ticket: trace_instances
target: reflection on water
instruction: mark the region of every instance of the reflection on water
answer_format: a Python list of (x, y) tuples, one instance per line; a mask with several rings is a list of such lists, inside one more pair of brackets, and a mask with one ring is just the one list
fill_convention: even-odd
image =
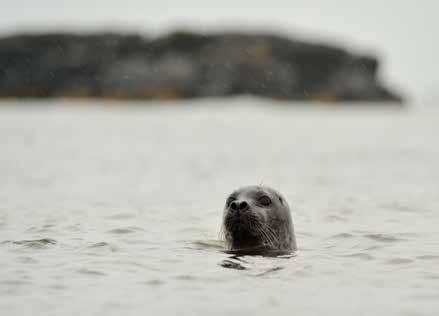
[[(265, 102), (240, 98), (223, 107), (221, 101), (200, 101), (192, 106), (102, 107), (37, 106), (25, 107), (0, 107), (0, 309), (11, 315), (68, 315), (173, 314), (259, 315), (271, 312), (283, 315), (352, 314), (360, 312), (373, 315), (435, 315), (439, 307), (439, 280), (438, 207), (439, 159), (437, 114), (412, 110), (323, 107), (311, 108), (261, 104)], [(219, 238), (222, 210), (227, 194), (238, 186), (263, 182), (279, 190), (287, 197), (292, 207), (299, 250), (295, 256), (285, 258), (252, 256), (236, 256), (227, 253)]]

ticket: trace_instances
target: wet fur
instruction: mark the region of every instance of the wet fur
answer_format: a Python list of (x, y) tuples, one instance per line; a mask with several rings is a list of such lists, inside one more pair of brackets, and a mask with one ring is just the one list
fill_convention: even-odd
[[(231, 251), (248, 251), (265, 252), (269, 251), (282, 252), (290, 252), (296, 250), (296, 245), (293, 224), (291, 218), (290, 210), (287, 202), (278, 192), (268, 187), (262, 186), (247, 186), (239, 189), (233, 192), (227, 200), (246, 201), (249, 205), (249, 209), (244, 211), (234, 211), (227, 202), (224, 211), (222, 230), (226, 241)], [(268, 196), (272, 202), (269, 206), (265, 206), (258, 203), (258, 198), (264, 195)]]

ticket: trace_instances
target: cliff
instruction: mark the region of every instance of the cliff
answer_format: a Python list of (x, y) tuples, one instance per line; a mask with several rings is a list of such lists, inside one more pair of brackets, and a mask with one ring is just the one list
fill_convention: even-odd
[(177, 32), (158, 38), (149, 38), (138, 35), (125, 35), (108, 33), (87, 35), (65, 34), (18, 35), (0, 39), (0, 97), (84, 97), (134, 99), (173, 99), (207, 97), (220, 97), (247, 94), (278, 99), (296, 100), (359, 101), (401, 101), (401, 96), (385, 87), (377, 80), (378, 61), (374, 56), (357, 55), (338, 47), (295, 40), (273, 35), (232, 33), (218, 34), (200, 34), (185, 32)]

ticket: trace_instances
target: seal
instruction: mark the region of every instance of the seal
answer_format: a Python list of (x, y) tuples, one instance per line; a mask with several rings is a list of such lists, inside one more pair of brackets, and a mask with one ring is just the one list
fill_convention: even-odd
[(291, 253), (297, 249), (290, 209), (288, 204), (284, 197), (274, 189), (264, 186), (246, 186), (236, 190), (227, 198), (223, 216), (223, 223), (222, 228), (226, 242), (231, 253), (258, 254), (275, 254), (275, 255)]

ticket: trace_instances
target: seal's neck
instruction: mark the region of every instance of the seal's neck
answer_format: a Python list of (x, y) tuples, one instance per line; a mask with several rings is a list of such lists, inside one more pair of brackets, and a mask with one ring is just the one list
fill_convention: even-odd
[(236, 231), (231, 233), (230, 239), (231, 249), (234, 250), (253, 248), (256, 247), (261, 246), (262, 242), (261, 237), (259, 236), (255, 236), (246, 231), (242, 230), (238, 230)]

